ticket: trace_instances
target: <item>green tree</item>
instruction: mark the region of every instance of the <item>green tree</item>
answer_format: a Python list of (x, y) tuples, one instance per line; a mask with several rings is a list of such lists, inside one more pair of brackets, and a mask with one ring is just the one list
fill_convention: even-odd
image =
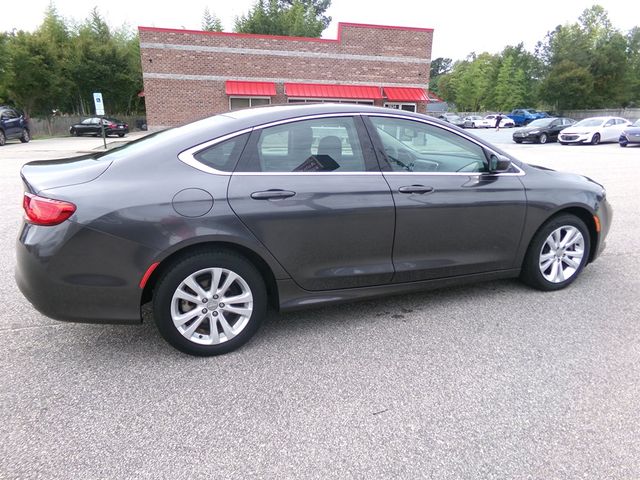
[[(547, 35), (545, 42), (539, 48), (540, 59), (544, 63), (546, 76), (541, 92), (544, 100), (551, 105), (564, 105), (564, 108), (599, 108), (623, 106), (630, 100), (626, 89), (628, 78), (628, 39), (613, 27), (606, 12), (601, 6), (596, 5), (583, 11), (576, 23), (557, 27)], [(577, 97), (576, 92), (587, 94), (586, 98)], [(581, 86), (575, 83), (581, 79), (587, 82)], [(567, 79), (565, 84), (558, 79)]]
[(555, 65), (543, 82), (541, 88), (542, 94), (546, 101), (557, 110), (562, 111), (568, 109), (583, 108), (587, 108), (591, 106), (590, 98), (593, 94), (594, 82), (593, 76), (587, 68), (579, 65), (571, 60), (563, 60)]
[(277, 0), (258, 0), (246, 15), (236, 18), (234, 31), (240, 33), (247, 33), (292, 36), (319, 37), (324, 27), (322, 19), (318, 18), (311, 3), (304, 4), (301, 0), (293, 0), (290, 6), (286, 7), (281, 6)]
[(210, 12), (209, 8), (206, 6), (203, 14), (202, 25), (202, 31), (219, 32), (223, 32), (223, 27), (220, 18), (215, 15), (215, 13)]
[[(332, 19), (330, 16), (326, 16), (325, 14), (328, 9), (331, 5), (331, 0), (301, 0), (300, 2), (306, 9), (310, 7), (313, 9), (314, 16), (322, 22), (323, 28), (322, 30), (326, 29), (329, 25)], [(280, 7), (286, 9), (292, 7), (295, 2), (294, 0), (279, 0)]]
[(622, 102), (626, 106), (636, 107), (640, 106), (640, 27), (635, 27), (627, 34), (627, 44), (626, 53), (628, 61), (625, 84), (627, 85), (625, 92), (625, 97)]
[(449, 58), (439, 57), (431, 61), (430, 68), (430, 78), (432, 79), (450, 72), (452, 68), (453, 61)]

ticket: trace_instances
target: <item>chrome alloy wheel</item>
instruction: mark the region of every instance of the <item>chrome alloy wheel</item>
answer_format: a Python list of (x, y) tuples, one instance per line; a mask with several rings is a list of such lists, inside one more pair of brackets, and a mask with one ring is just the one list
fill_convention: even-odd
[(545, 279), (552, 283), (561, 283), (572, 277), (580, 267), (585, 251), (585, 240), (580, 230), (573, 226), (568, 225), (557, 228), (549, 235), (543, 244), (539, 257), (539, 269)]
[(171, 317), (174, 325), (181, 335), (192, 342), (204, 345), (216, 345), (229, 341), (242, 332), (250, 320), (253, 310), (253, 296), (249, 285), (241, 276), (230, 270), (223, 268), (207, 268), (196, 272), (190, 275), (181, 282), (173, 295), (171, 302)]

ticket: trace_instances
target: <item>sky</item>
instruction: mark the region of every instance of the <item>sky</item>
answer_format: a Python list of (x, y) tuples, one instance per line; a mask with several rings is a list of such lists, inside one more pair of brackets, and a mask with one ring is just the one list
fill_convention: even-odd
[[(547, 32), (562, 24), (575, 22), (583, 10), (596, 3), (604, 7), (615, 27), (625, 32), (640, 24), (640, 0), (547, 0), (524, 1), (508, 0), (439, 0), (395, 0), (391, 2), (364, 0), (334, 0), (327, 14), (333, 18), (331, 25), (323, 33), (322, 37), (335, 39), (337, 35), (337, 23), (343, 22), (430, 28), (435, 29), (431, 58), (446, 57), (456, 60), (464, 59), (471, 52), (499, 53), (505, 46), (523, 42), (526, 48), (532, 52), (537, 41), (543, 40)], [(130, 27), (144, 26), (201, 30), (202, 15), (206, 6), (222, 20), (225, 31), (232, 31), (235, 17), (247, 12), (256, 0), (209, 1), (203, 0), (181, 0), (177, 2), (164, 2), (156, 0), (112, 0), (98, 3), (91, 0), (56, 0), (54, 4), (60, 15), (71, 21), (82, 22), (95, 5), (111, 27), (118, 28), (125, 23)], [(0, 15), (0, 31), (21, 30), (34, 30), (41, 22), (50, 0), (5, 0)]]

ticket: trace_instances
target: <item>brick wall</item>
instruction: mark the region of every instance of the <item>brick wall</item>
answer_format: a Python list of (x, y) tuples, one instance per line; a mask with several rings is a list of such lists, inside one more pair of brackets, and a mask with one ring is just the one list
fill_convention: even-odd
[[(287, 98), (284, 94), (284, 82), (329, 83), (358, 85), (428, 87), (431, 50), (433, 31), (427, 29), (375, 26), (343, 23), (339, 25), (337, 40), (203, 32), (140, 27), (141, 56), (148, 124), (152, 127), (177, 125), (229, 110), (229, 99), (225, 92), (225, 80), (250, 80), (275, 82), (277, 95), (271, 98), (272, 103), (286, 103)], [(425, 111), (426, 105), (420, 101), (418, 111)]]

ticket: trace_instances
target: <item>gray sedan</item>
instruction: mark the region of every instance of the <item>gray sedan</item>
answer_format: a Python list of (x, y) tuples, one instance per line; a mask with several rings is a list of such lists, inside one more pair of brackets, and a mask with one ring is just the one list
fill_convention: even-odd
[(211, 355), (229, 352), (247, 342), (263, 322), (268, 304), (285, 310), (498, 278), (520, 277), (526, 284), (545, 291), (566, 288), (602, 251), (612, 217), (603, 186), (587, 178), (525, 164), (453, 125), (426, 116), (374, 107), (326, 104), (272, 107), (232, 112), (152, 135), (109, 152), (77, 158), (26, 164), (23, 168), (25, 220), (17, 243), (17, 282), (24, 295), (45, 315), (66, 321), (140, 323), (142, 305), (150, 302), (159, 332), (176, 348), (194, 355)]

